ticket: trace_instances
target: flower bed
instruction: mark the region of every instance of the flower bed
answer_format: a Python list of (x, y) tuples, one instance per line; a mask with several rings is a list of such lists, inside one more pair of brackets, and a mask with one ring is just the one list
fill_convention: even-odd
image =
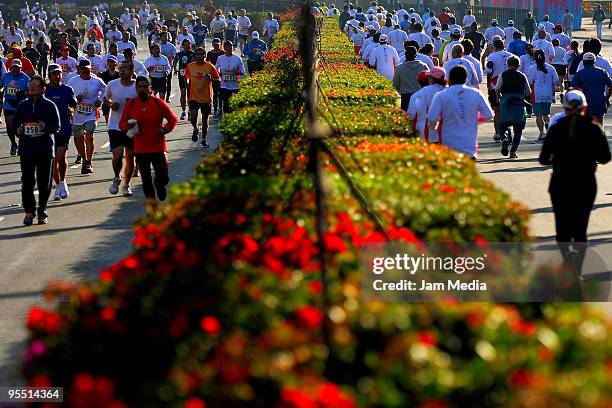
[[(32, 307), (26, 320), (31, 333), (23, 371), (30, 385), (64, 385), (67, 406), (87, 408), (141, 406), (186, 407), (381, 407), (609, 406), (612, 374), (609, 321), (599, 313), (579, 305), (544, 305), (532, 308), (486, 303), (387, 304), (360, 301), (359, 245), (385, 240), (352, 197), (332, 162), (325, 162), (328, 228), (323, 240), (329, 284), (327, 320), (322, 310), (321, 268), (314, 230), (313, 187), (306, 173), (308, 149), (299, 118), (300, 87), (284, 89), (281, 103), (276, 90), (262, 94), (259, 84), (272, 86), (269, 78), (296, 80), (300, 73), (279, 66), (298, 66), (282, 59), (291, 52), (295, 21), (286, 19), (274, 49), (286, 49), (261, 73), (246, 81), (235, 102), (236, 112), (225, 115), (222, 129), (226, 138), (216, 154), (203, 160), (193, 181), (172, 187), (167, 205), (149, 209), (149, 215), (136, 223), (133, 254), (101, 272), (98, 280), (77, 284), (57, 283), (45, 290), (46, 299), (57, 302), (53, 308)], [(527, 238), (527, 211), (479, 177), (471, 161), (444, 148), (393, 135), (402, 131), (391, 103), (376, 108), (380, 135), (359, 135), (368, 128), (347, 116), (340, 103), (328, 105), (348, 135), (331, 137), (327, 143), (343, 162), (381, 217), (392, 240), (408, 242), (455, 240), (521, 241)], [(336, 20), (323, 21), (323, 53), (329, 35), (340, 41), (335, 58), (353, 64), (350, 46), (338, 33)], [(388, 87), (371, 71), (353, 68), (382, 86), (362, 96), (363, 107), (378, 97), (388, 102)], [(348, 81), (342, 89), (359, 95)], [(328, 328), (328, 342), (323, 335), (323, 324)], [(256, 97), (260, 105), (247, 106)]]

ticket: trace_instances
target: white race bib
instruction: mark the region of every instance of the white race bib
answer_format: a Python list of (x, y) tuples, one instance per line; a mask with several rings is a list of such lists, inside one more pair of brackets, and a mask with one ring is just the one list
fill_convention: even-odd
[(26, 136), (35, 137), (39, 137), (43, 135), (44, 135), (44, 133), (40, 127), (41, 126), (37, 123), (33, 122), (25, 122), (24, 125), (24, 132)]
[(154, 72), (159, 73), (165, 73), (165, 66), (161, 65), (155, 65), (154, 68)]
[(77, 108), (76, 110), (78, 114), (85, 115), (89, 115), (93, 113), (94, 111), (94, 105), (90, 104), (77, 104)]
[(15, 96), (19, 90), (18, 88), (14, 87), (7, 87), (5, 90), (5, 95), (10, 96)]
[(186, 75), (185, 74), (185, 69), (180, 69), (179, 71), (179, 75), (182, 76)]
[(237, 80), (237, 76), (235, 75), (224, 74), (222, 78), (224, 82), (236, 82)]

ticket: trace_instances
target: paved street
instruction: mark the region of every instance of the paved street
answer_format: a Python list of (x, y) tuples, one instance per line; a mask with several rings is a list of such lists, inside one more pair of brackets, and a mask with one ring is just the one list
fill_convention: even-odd
[[(145, 215), (145, 202), (139, 178), (131, 180), (135, 196), (128, 198), (109, 194), (108, 189), (113, 177), (106, 124), (102, 118), (95, 133), (94, 174), (80, 175), (80, 166), (70, 166), (67, 179), (71, 196), (67, 200), (56, 202), (49, 200), (49, 225), (26, 227), (22, 226), (23, 212), (20, 191), (20, 170), (18, 157), (12, 157), (8, 154), (10, 145), (4, 129), (4, 125), (0, 125), (0, 250), (1, 257), (0, 278), (0, 363), (0, 384), (6, 384), (20, 358), (19, 345), (25, 337), (24, 318), (30, 305), (41, 301), (41, 290), (46, 282), (54, 280), (76, 280), (94, 277), (98, 271), (127, 255), (131, 251), (132, 224), (134, 219)], [(180, 121), (176, 130), (167, 136), (169, 155), (169, 172), (171, 183), (188, 180), (193, 174), (193, 169), (203, 154), (211, 154), (221, 138), (216, 129), (217, 120), (213, 118), (209, 132), (210, 149), (200, 149), (191, 140), (191, 125), (186, 121)], [(180, 111), (178, 83), (174, 79), (171, 104), (178, 116)], [(72, 141), (69, 147), (69, 165), (75, 162), (76, 150)], [(139, 61), (148, 55), (140, 43), (146, 44), (146, 40), (139, 40)]]

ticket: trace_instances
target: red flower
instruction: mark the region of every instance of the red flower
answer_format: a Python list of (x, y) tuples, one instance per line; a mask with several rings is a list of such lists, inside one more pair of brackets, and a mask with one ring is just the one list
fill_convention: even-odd
[(443, 185), (440, 187), (440, 191), (444, 193), (455, 193), (457, 192), (456, 188), (448, 185)]
[(427, 191), (432, 187), (432, 183), (427, 182), (422, 185), (422, 191)]
[(185, 408), (206, 408), (206, 406), (205, 402), (201, 399), (196, 397), (191, 398), (185, 402), (184, 407)]
[(483, 313), (479, 312), (469, 312), (466, 316), (466, 322), (470, 328), (477, 328), (481, 327), (484, 323), (486, 319), (486, 317)]
[(256, 134), (253, 132), (248, 132), (245, 136), (246, 140), (249, 141), (255, 141), (256, 139)]
[(317, 308), (313, 306), (304, 306), (299, 308), (295, 312), (296, 316), (300, 325), (305, 328), (310, 329), (315, 329), (320, 327), (322, 323), (323, 319), (323, 313)]
[(115, 319), (116, 315), (116, 311), (114, 308), (106, 307), (102, 309), (101, 308), (100, 315), (101, 319), (107, 321), (111, 321)]
[(520, 369), (514, 370), (509, 376), (508, 380), (510, 385), (514, 388), (528, 387), (532, 385), (534, 380), (534, 375), (525, 369), (521, 368)]
[(75, 376), (73, 381), (73, 385), (77, 392), (85, 393), (92, 392), (95, 386), (95, 382), (93, 376), (87, 373), (80, 373)]
[(27, 323), (28, 328), (32, 330), (36, 328), (42, 324), (45, 315), (45, 311), (39, 307), (35, 307), (37, 306), (31, 308), (28, 314)]
[(343, 240), (339, 236), (329, 232), (328, 232), (323, 235), (323, 240), (326, 251), (334, 253), (343, 253), (347, 251), (347, 248)]
[(331, 383), (327, 383), (320, 386), (317, 391), (317, 398), (319, 402), (321, 407), (338, 408), (352, 408), (356, 407), (355, 402), (347, 395), (341, 392), (340, 388), (335, 384)]
[(287, 408), (317, 408), (318, 405), (314, 398), (304, 391), (296, 388), (283, 388), (281, 391), (281, 402), (280, 407)]
[(308, 286), (311, 293), (315, 294), (319, 293), (323, 290), (323, 286), (322, 282), (317, 280), (318, 281), (313, 281), (309, 282)]
[(113, 274), (109, 269), (105, 269), (100, 272), (99, 277), (101, 281), (111, 281), (113, 278)]
[(431, 332), (427, 331), (423, 331), (418, 334), (418, 342), (422, 344), (423, 345), (430, 347), (434, 347), (436, 344), (436, 336)]
[(520, 334), (526, 336), (532, 336), (537, 332), (537, 327), (535, 323), (522, 320), (518, 315), (516, 318), (511, 320), (509, 326), (511, 331), (516, 334)]
[(202, 330), (206, 333), (213, 335), (218, 335), (221, 330), (221, 326), (217, 318), (210, 316), (204, 316), (200, 321), (200, 326)]
[(540, 346), (538, 350), (538, 357), (543, 361), (550, 361), (554, 359), (555, 355), (553, 351), (548, 348), (544, 346)]

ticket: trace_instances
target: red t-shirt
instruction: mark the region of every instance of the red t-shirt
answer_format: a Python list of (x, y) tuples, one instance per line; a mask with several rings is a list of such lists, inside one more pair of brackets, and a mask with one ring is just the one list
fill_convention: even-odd
[[(167, 103), (158, 97), (150, 96), (145, 103), (138, 97), (127, 100), (119, 125), (123, 131), (127, 131), (129, 127), (128, 122), (129, 119), (136, 119), (138, 122), (139, 133), (134, 136), (134, 153), (152, 153), (167, 152), (166, 137), (159, 135), (158, 129), (162, 127), (169, 133), (175, 128), (178, 122), (178, 118)], [(163, 119), (166, 119), (167, 123), (162, 126)]]

